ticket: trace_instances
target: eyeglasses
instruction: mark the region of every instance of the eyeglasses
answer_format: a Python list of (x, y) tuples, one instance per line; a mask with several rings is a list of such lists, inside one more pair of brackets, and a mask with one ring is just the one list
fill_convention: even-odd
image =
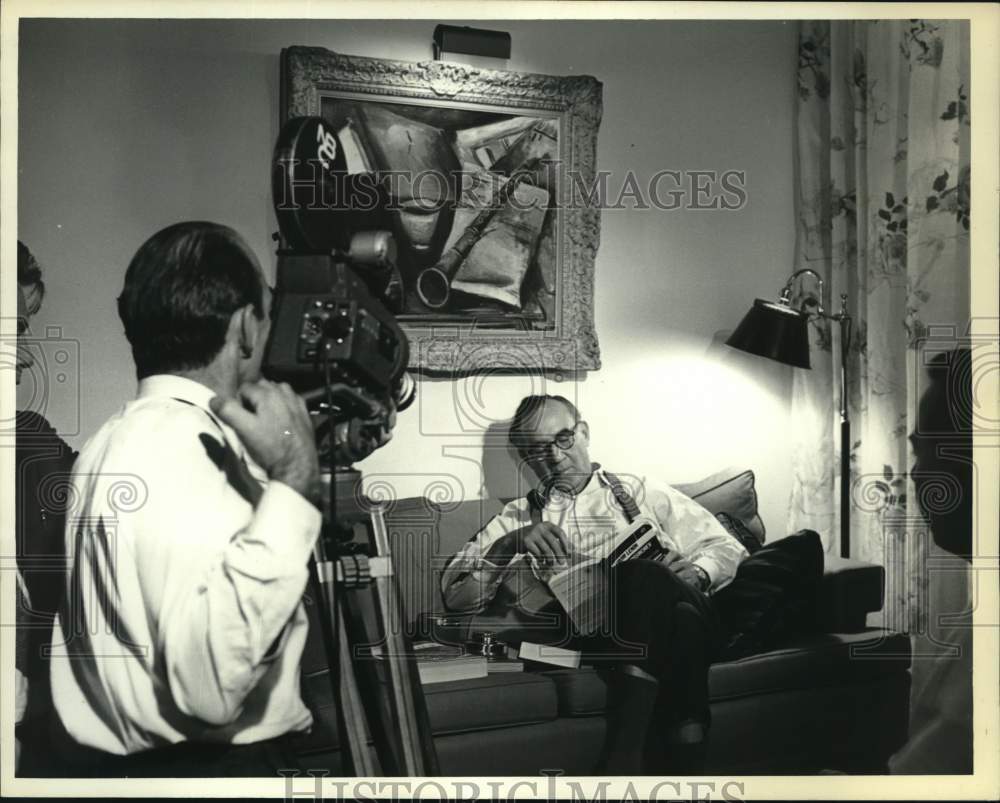
[(532, 462), (539, 462), (545, 459), (553, 445), (562, 451), (567, 451), (572, 448), (575, 442), (575, 432), (580, 422), (578, 421), (572, 429), (565, 429), (556, 434), (555, 438), (550, 441), (538, 444), (532, 444), (521, 449), (521, 453), (525, 460)]

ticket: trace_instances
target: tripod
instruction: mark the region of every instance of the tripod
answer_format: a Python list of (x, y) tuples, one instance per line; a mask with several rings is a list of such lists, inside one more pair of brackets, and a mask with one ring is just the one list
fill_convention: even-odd
[[(330, 477), (330, 507), (309, 566), (337, 710), (337, 719), (346, 773), (355, 776), (424, 776), (440, 774), (420, 680), (409, 639), (399, 626), (403, 605), (394, 571), (383, 506), (370, 502), (361, 493), (361, 473), (353, 468), (335, 468)], [(374, 754), (368, 743), (368, 731), (374, 744)]]

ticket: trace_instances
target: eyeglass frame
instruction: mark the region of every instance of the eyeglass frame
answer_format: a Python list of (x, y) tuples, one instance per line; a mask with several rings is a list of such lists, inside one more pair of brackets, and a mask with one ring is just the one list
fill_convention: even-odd
[[(529, 448), (519, 448), (518, 450), (525, 462), (539, 462), (545, 459), (548, 454), (550, 449), (554, 446), (563, 452), (569, 451), (575, 445), (576, 431), (580, 424), (586, 422), (582, 419), (578, 419), (575, 423), (572, 428), (560, 430), (552, 440), (531, 446), (530, 451), (534, 454), (529, 454)], [(559, 444), (559, 439), (564, 433), (568, 433), (569, 440), (568, 444), (564, 446)]]

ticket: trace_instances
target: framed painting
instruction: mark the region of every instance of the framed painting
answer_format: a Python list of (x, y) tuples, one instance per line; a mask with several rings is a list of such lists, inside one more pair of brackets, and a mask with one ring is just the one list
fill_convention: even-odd
[(398, 318), (410, 340), (410, 370), (433, 374), (489, 371), (572, 373), (600, 368), (599, 346), (594, 324), (594, 264), (600, 236), (600, 213), (587, 189), (594, 187), (597, 134), (602, 112), (601, 83), (589, 76), (564, 77), (478, 69), (446, 62), (407, 62), (344, 55), (320, 48), (292, 47), (281, 51), (281, 123), (298, 116), (320, 116), (330, 123), (350, 164), (376, 175), (388, 198), (386, 221), (396, 242), (404, 302)]

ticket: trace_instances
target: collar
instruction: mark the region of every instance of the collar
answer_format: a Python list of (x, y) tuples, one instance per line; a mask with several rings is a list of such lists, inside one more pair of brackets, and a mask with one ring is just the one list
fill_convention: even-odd
[(191, 379), (171, 374), (158, 374), (139, 379), (137, 399), (172, 399), (186, 402), (203, 410), (222, 432), (227, 441), (235, 450), (237, 454), (245, 459), (248, 457), (240, 439), (234, 430), (214, 414), (209, 406), (209, 401), (218, 394), (206, 385)]
[[(552, 483), (543, 483), (528, 494), (530, 504), (543, 508), (548, 504), (552, 492), (556, 490), (556, 486)], [(572, 498), (577, 498), (592, 489), (594, 477), (597, 476), (599, 483), (610, 488), (610, 484), (604, 475), (605, 473), (600, 464), (596, 462), (592, 462), (591, 466), (592, 472), (587, 482)]]
[(197, 381), (176, 375), (168, 374), (159, 374), (146, 377), (139, 380), (137, 396), (139, 399), (154, 398), (173, 398), (183, 400), (210, 412), (209, 403), (210, 399), (217, 395), (211, 388)]
[(605, 487), (610, 488), (612, 487), (612, 483), (607, 477), (607, 473), (598, 462), (593, 464), (594, 473), (597, 477), (600, 483)]

